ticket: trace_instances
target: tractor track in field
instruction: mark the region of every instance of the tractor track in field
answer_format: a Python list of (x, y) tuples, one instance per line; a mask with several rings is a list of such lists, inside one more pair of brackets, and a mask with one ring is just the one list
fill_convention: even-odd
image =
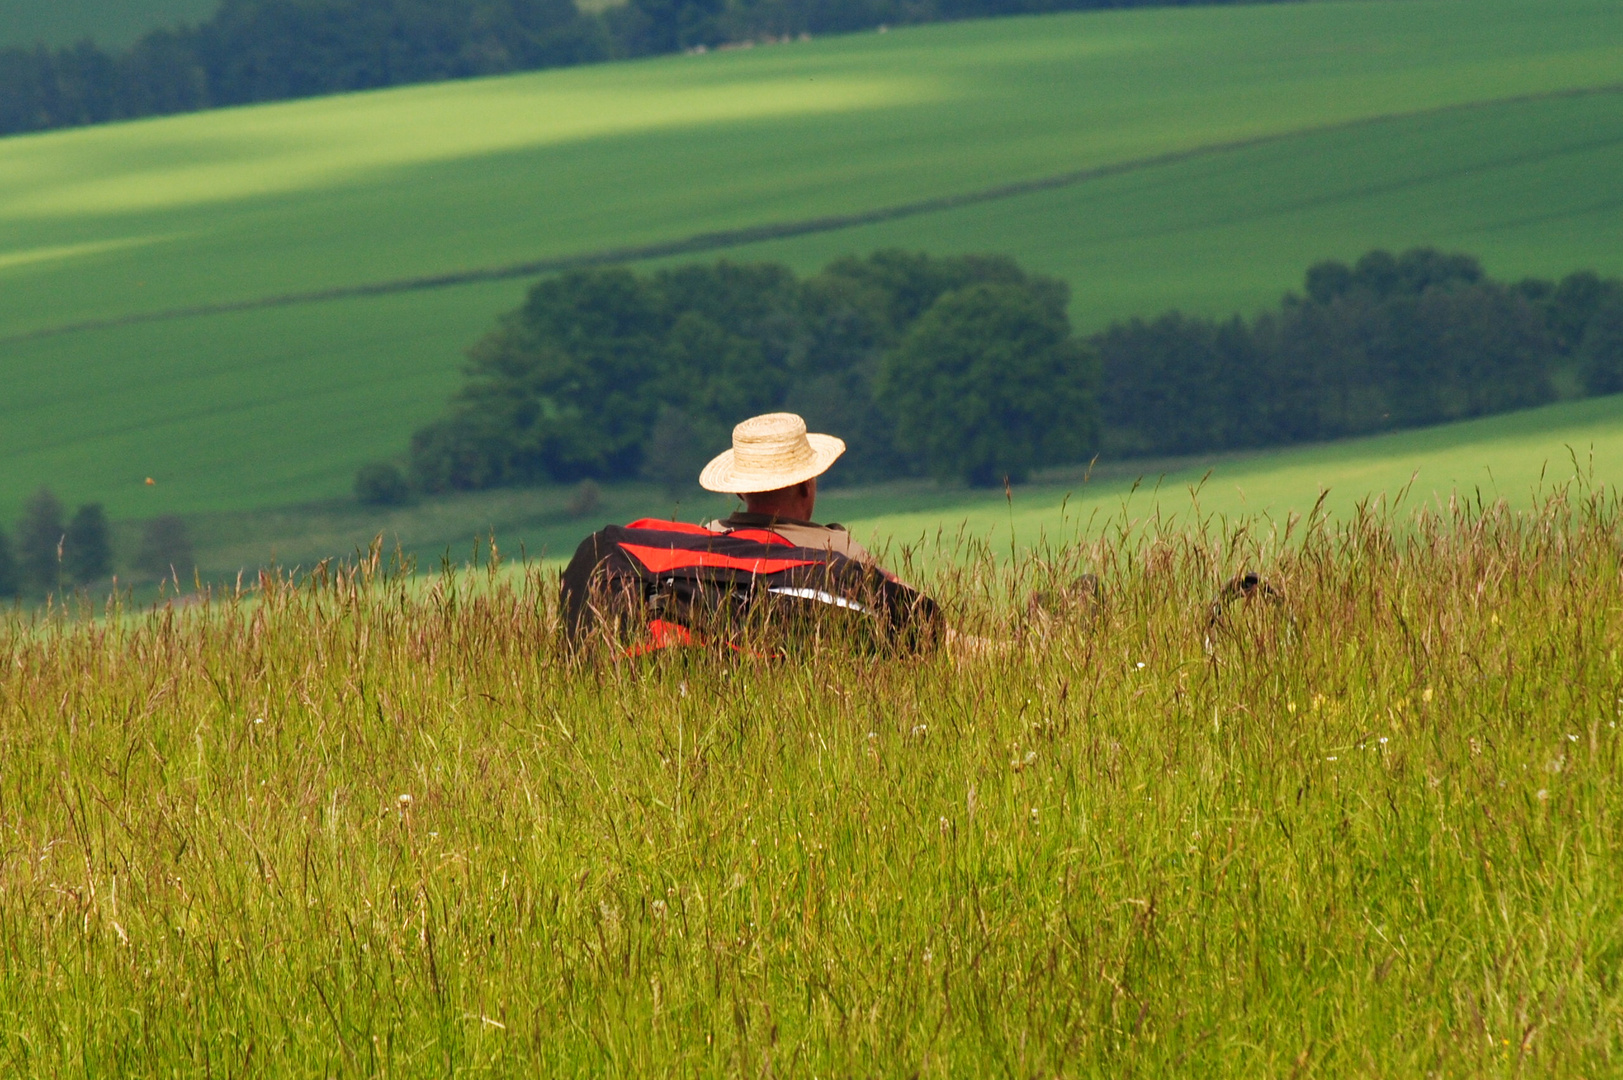
[(1125, 174), (1315, 136), (1428, 117), (1548, 101), (1623, 94), (1623, 83), (1520, 95), (1374, 115), (1322, 125), (1229, 140), (974, 190), (861, 211), (706, 232), (664, 241), (569, 254), (511, 264), (145, 312), (68, 323), (0, 336), (0, 345), (127, 326), (343, 300), (383, 296), (515, 279), (558, 272), (724, 250), (749, 244), (837, 231), (1005, 200)]

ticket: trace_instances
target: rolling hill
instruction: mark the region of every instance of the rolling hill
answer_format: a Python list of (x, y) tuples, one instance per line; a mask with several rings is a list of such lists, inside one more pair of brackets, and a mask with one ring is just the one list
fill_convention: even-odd
[(103, 499), (115, 516), (267, 507), (342, 496), (358, 463), (396, 453), (456, 383), (459, 354), (542, 268), (607, 258), (776, 258), (808, 270), (832, 255), (890, 244), (936, 251), (999, 250), (1072, 281), (1079, 326), (1172, 306), (1213, 313), (1260, 306), (1294, 285), (1309, 261), (1428, 243), (1478, 253), (1495, 276), (1554, 275), (1582, 266), (1622, 272), (1623, 14), (1611, 0), (1377, 0), (1301, 5), (1158, 9), (1000, 20), (287, 103), (0, 141), (0, 348), (9, 382), (0, 409), (0, 520), (41, 482), (72, 500)]
[(38, 43), (54, 46), (68, 45), (88, 37), (104, 47), (128, 44), (147, 32), (165, 26), (194, 23), (208, 17), (219, 5), (219, 0), (0, 0), (0, 48), (12, 46), (30, 47)]

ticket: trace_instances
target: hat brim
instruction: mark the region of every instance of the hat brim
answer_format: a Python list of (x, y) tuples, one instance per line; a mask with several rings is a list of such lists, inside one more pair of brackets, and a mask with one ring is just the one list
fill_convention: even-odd
[(788, 487), (820, 476), (844, 453), (846, 446), (842, 439), (824, 434), (808, 433), (806, 437), (813, 452), (811, 459), (794, 466), (767, 471), (739, 469), (734, 450), (728, 449), (712, 460), (701, 473), (699, 483), (704, 489), (720, 493), (741, 494), (766, 492)]

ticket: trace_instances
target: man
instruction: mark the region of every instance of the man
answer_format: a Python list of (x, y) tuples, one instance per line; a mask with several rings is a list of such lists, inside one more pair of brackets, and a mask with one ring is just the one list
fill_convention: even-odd
[(832, 551), (878, 569), (893, 581), (897, 580), (839, 524), (819, 525), (813, 522), (818, 478), (845, 452), (845, 443), (836, 437), (808, 432), (802, 417), (788, 413), (771, 413), (745, 420), (733, 429), (733, 447), (713, 459), (700, 474), (700, 485), (710, 491), (740, 495), (745, 508), (707, 526), (716, 533), (757, 527), (775, 532), (799, 547)]

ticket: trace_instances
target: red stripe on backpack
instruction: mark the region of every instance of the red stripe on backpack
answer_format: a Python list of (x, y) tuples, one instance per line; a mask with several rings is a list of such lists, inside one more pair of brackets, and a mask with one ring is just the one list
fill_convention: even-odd
[(630, 529), (653, 531), (673, 532), (691, 535), (710, 536), (723, 535), (715, 533), (701, 525), (688, 523), (648, 518), (643, 518), (629, 524), (624, 527)]
[(653, 573), (663, 573), (678, 569), (705, 568), (738, 570), (757, 575), (777, 573), (792, 568), (819, 565), (819, 560), (794, 559), (752, 558), (732, 556), (709, 551), (674, 548), (660, 548), (622, 542), (618, 546)]

